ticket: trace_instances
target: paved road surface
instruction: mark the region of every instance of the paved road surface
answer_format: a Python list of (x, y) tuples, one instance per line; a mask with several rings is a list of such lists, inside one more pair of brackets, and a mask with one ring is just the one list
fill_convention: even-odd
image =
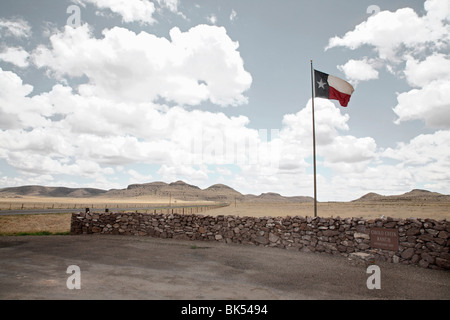
[[(377, 263), (381, 271), (381, 289), (368, 290), (366, 283), (368, 278), (367, 265), (344, 257), (246, 245), (186, 241), (145, 237), (98, 235), (80, 235), (76, 236), (44, 236), (0, 237), (0, 300), (33, 299), (150, 299), (171, 300), (186, 299), (190, 300), (215, 299), (271, 300), (312, 299), (450, 299), (450, 272), (396, 264)], [(69, 275), (66, 270), (71, 264), (80, 267), (81, 289), (68, 290), (66, 284)]]

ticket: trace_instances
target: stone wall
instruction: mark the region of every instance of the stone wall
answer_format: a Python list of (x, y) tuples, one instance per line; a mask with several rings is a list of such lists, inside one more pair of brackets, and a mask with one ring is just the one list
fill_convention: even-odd
[[(209, 216), (193, 214), (169, 214), (119, 213), (108, 212), (102, 213), (82, 213), (72, 213), (71, 234), (106, 234), (131, 235), (192, 240), (218, 241), (228, 243), (236, 243), (267, 246), (307, 252), (322, 252), (363, 259), (373, 262), (379, 260), (397, 263), (418, 265), (427, 268), (450, 270), (450, 226), (447, 220), (438, 221), (430, 219), (396, 219), (392, 218), (376, 219), (346, 218), (278, 217), (269, 217)], [(371, 228), (381, 228), (396, 229), (398, 233), (398, 251), (392, 251), (371, 247), (370, 232)]]

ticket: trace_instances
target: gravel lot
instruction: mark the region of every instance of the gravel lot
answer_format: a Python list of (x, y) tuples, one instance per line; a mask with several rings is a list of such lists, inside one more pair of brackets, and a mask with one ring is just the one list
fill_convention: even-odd
[[(230, 299), (245, 300), (366, 299), (419, 299), (448, 300), (450, 296), (450, 272), (426, 269), (413, 266), (376, 262), (381, 272), (381, 289), (367, 289), (366, 282), (369, 276), (366, 263), (348, 259), (344, 257), (255, 246), (212, 242), (199, 242), (141, 237), (94, 235), (65, 236), (44, 236), (0, 237), (0, 300), (43, 299), (92, 299), (201, 300)], [(66, 272), (70, 264), (80, 267), (81, 289), (68, 290), (66, 280), (72, 275)]]

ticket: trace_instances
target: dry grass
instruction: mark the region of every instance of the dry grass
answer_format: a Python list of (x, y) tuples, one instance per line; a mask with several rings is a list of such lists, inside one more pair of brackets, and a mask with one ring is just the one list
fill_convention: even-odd
[(58, 233), (66, 233), (70, 231), (71, 213), (65, 213), (63, 214), (46, 214), (24, 215), (10, 215), (0, 216), (0, 235), (14, 235), (24, 233), (37, 233), (41, 232)]
[[(51, 197), (36, 197), (26, 196), (28, 197), (6, 198), (0, 198), (0, 210), (19, 209), (74, 209), (74, 211), (88, 207), (92, 210), (96, 210), (101, 211), (108, 207), (112, 211), (116, 208), (128, 208), (134, 211), (134, 208), (146, 206), (163, 206), (171, 204), (174, 205), (197, 205), (214, 204), (210, 201), (183, 201), (171, 198), (159, 198), (144, 196), (124, 199), (118, 198), (104, 198), (100, 197), (92, 198), (73, 198)], [(0, 216), (0, 235), (14, 235), (24, 233), (37, 233), (41, 232), (58, 233), (66, 233), (70, 231), (70, 225), (71, 213), (61, 213), (59, 214), (32, 214), (10, 215)]]
[[(343, 218), (352, 217), (377, 218), (381, 216), (406, 219), (411, 217), (418, 218), (429, 218), (437, 220), (450, 219), (450, 203), (446, 202), (430, 202), (426, 203), (410, 202), (393, 202), (392, 203), (380, 202), (340, 202), (318, 203), (318, 216), (323, 217), (339, 217)], [(313, 203), (286, 203), (282, 204), (272, 203), (237, 203), (237, 205), (231, 204), (230, 206), (207, 211), (211, 215), (225, 215), (248, 216), (264, 217), (265, 216), (279, 217), (288, 216), (314, 216), (314, 210)]]

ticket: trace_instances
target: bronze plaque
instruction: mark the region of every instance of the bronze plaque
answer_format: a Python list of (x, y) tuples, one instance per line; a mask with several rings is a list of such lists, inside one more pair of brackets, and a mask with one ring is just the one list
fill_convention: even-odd
[(372, 228), (370, 231), (370, 243), (372, 248), (376, 248), (388, 250), (393, 251), (398, 251), (398, 241), (399, 243), (398, 229), (386, 228)]

